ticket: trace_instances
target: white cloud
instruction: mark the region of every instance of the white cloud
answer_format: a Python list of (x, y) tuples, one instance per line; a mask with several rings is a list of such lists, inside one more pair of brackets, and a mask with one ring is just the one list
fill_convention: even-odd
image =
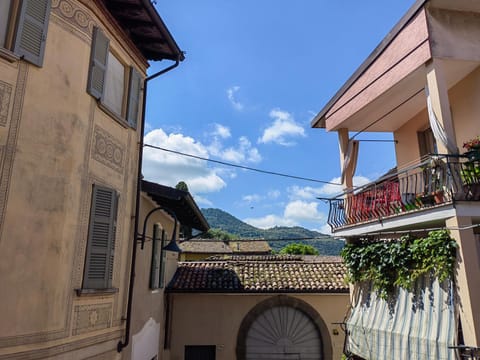
[(236, 94), (240, 89), (240, 87), (238, 86), (233, 86), (228, 89), (227, 90), (227, 97), (230, 102), (234, 108), (235, 109), (239, 111), (243, 110), (244, 106), (242, 103), (237, 100), (235, 96)]
[(287, 204), (284, 209), (283, 215), (281, 216), (273, 214), (269, 214), (265, 216), (257, 218), (245, 218), (243, 221), (253, 226), (265, 229), (271, 228), (277, 226), (298, 226), (305, 222), (321, 223), (325, 218), (324, 214), (318, 211), (318, 203), (314, 202), (294, 201)]
[(246, 162), (251, 163), (256, 163), (261, 162), (262, 158), (257, 148), (253, 147), (251, 143), (245, 136), (241, 136), (238, 140), (238, 145), (234, 147), (232, 146), (225, 148), (218, 138), (214, 138), (212, 142), (208, 147), (210, 154), (228, 162), (232, 162), (237, 164)]
[[(289, 187), (287, 190), (289, 193), (289, 198), (292, 200), (299, 199), (308, 200), (312, 200), (318, 197), (323, 196), (331, 196), (336, 195), (342, 193), (343, 189), (342, 185), (338, 183), (340, 183), (340, 177), (337, 177), (330, 180), (331, 184), (326, 184), (320, 187), (312, 187), (308, 186), (304, 187), (296, 186)], [(372, 181), (368, 178), (363, 176), (354, 176), (353, 181), (354, 186), (361, 186), (366, 184)], [(335, 185), (336, 182), (339, 185)]]
[(231, 133), (229, 128), (223, 125), (219, 124), (214, 124), (215, 128), (212, 134), (213, 136), (217, 136), (223, 139), (225, 139), (231, 137)]
[[(319, 189), (320, 194), (325, 195), (336, 195), (342, 192), (343, 190), (342, 186), (340, 185), (326, 184), (320, 188)], [(372, 181), (368, 178), (363, 176), (354, 176), (353, 179), (353, 183), (354, 187), (356, 187), (364, 185)], [(337, 177), (330, 180), (330, 182), (335, 183), (340, 183), (341, 177)]]
[[(289, 193), (289, 199), (293, 199), (312, 200), (322, 195), (322, 187), (315, 188), (315, 187), (306, 186), (306, 187), (293, 186), (286, 189)], [(341, 190), (341, 186), (339, 186), (338, 189)]]
[(318, 231), (324, 234), (331, 235), (332, 235), (332, 233), (330, 225), (326, 224), (324, 224)]
[(288, 219), (299, 221), (319, 221), (323, 219), (323, 215), (317, 210), (318, 202), (307, 202), (298, 200), (288, 203), (284, 211), (284, 217)]
[(262, 200), (263, 198), (263, 197), (257, 194), (251, 194), (247, 195), (244, 195), (242, 198), (243, 201), (250, 202), (258, 202)]
[[(208, 163), (204, 160), (196, 159), (174, 154), (164, 151), (145, 147), (144, 154), (143, 174), (146, 179), (168, 186), (175, 186), (179, 181), (183, 181), (188, 185), (190, 192), (194, 194), (212, 192), (218, 191), (226, 186), (225, 182), (219, 175), (220, 171), (214, 168), (208, 167)], [(171, 134), (167, 135), (162, 129), (157, 129), (148, 133), (144, 139), (146, 144), (160, 146), (169, 149), (206, 158), (210, 157), (206, 147), (192, 138), (181, 134)]]
[(257, 194), (253, 194), (243, 195), (242, 200), (250, 205), (253, 203), (258, 203), (265, 200), (273, 200), (277, 199), (281, 195), (280, 191), (276, 190), (270, 190), (264, 195)]
[(268, 198), (273, 199), (275, 199), (279, 198), (281, 194), (279, 190), (269, 190), (267, 194)]
[(296, 123), (292, 115), (288, 112), (277, 109), (272, 109), (269, 115), (274, 120), (272, 124), (264, 130), (263, 135), (258, 140), (259, 143), (274, 143), (285, 146), (291, 146), (296, 144), (291, 138), (300, 137), (306, 137), (303, 127)]
[(208, 199), (204, 197), (197, 194), (193, 196), (196, 203), (201, 206), (206, 207), (212, 207), (214, 204)]
[(277, 226), (294, 226), (298, 224), (290, 219), (288, 219), (271, 214), (260, 218), (247, 218), (242, 221), (246, 222), (246, 223), (259, 228), (264, 229), (268, 229)]

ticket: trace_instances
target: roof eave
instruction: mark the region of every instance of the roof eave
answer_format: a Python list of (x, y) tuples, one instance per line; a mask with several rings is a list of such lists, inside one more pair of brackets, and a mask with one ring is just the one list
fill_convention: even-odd
[(164, 36), (171, 50), (174, 55), (169, 57), (167, 54), (164, 54), (164, 59), (183, 61), (185, 59), (184, 52), (181, 50), (170, 32), (157, 11), (154, 7), (153, 3), (149, 0), (142, 0), (142, 1), (154, 22)]
[[(184, 191), (173, 188), (155, 183), (144, 180), (142, 180), (142, 191), (160, 206), (164, 205), (161, 201), (173, 201), (179, 204), (184, 203), (194, 214), (195, 221), (191, 221), (198, 223), (193, 227), (196, 229), (204, 232), (208, 231), (210, 227), (207, 221), (191, 196), (189, 192)], [(194, 224), (185, 224), (190, 225)]]
[(378, 45), (358, 68), (320, 111), (311, 122), (311, 128), (326, 128), (326, 116), (328, 112), (340, 98), (376, 60), (409, 22), (413, 19), (418, 12), (425, 4), (428, 0), (417, 0)]

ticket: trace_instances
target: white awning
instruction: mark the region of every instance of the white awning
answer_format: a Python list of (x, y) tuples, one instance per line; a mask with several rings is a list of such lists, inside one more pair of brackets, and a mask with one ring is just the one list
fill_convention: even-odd
[(457, 326), (455, 313), (453, 284), (449, 280), (441, 284), (429, 277), (424, 277), (416, 283), (414, 294), (399, 288), (395, 301), (389, 302), (377, 297), (375, 292), (369, 287), (357, 288), (355, 295), (355, 305), (347, 322), (348, 336), (346, 346), (349, 351), (366, 359), (396, 360), (401, 359), (417, 360), (430, 359), (456, 359), (455, 350), (449, 349), (449, 346), (455, 346), (457, 342), (456, 335)]

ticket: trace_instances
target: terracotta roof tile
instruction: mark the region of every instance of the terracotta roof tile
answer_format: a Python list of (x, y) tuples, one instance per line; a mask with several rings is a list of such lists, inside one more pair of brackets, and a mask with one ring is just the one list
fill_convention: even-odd
[(238, 252), (239, 253), (265, 253), (267, 254), (271, 252), (271, 248), (267, 241), (261, 241), (257, 240), (253, 241), (243, 240), (237, 241), (229, 241), (229, 245), (232, 249), (234, 253)]
[(203, 253), (216, 254), (214, 253), (223, 254), (227, 254), (232, 253), (232, 249), (226, 243), (217, 241), (210, 241), (206, 240), (204, 241), (188, 241), (180, 242), (179, 246), (184, 253)]
[[(223, 255), (216, 255), (208, 257), (205, 261), (284, 261), (282, 262), (289, 261), (304, 261), (302, 255), (234, 255), (227, 254)], [(331, 258), (337, 258), (336, 256)]]
[(214, 261), (192, 262), (181, 262), (174, 276), (167, 289), (172, 292), (253, 292), (257, 293), (268, 292), (318, 292), (322, 293), (337, 292), (348, 292), (348, 286), (344, 281), (346, 269), (343, 263), (338, 261), (320, 261), (314, 262), (292, 261), (279, 259), (272, 261)]
[(197, 239), (180, 242), (180, 247), (183, 252), (193, 253), (219, 253), (223, 254), (236, 253), (247, 255), (262, 254), (267, 254), (271, 253), (271, 248), (267, 241), (263, 240), (238, 240), (224, 241), (216, 239), (202, 239)]

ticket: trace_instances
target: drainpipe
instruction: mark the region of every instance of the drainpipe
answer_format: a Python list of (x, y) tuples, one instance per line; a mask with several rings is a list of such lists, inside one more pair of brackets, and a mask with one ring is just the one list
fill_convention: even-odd
[(139, 146), (137, 178), (136, 200), (135, 205), (134, 231), (133, 240), (132, 258), (131, 260), (130, 279), (128, 293), (125, 336), (123, 342), (120, 340), (117, 345), (117, 351), (120, 353), (123, 349), (129, 345), (133, 297), (134, 282), (135, 278), (136, 255), (137, 249), (138, 233), (137, 231), (139, 223), (140, 197), (141, 191), (142, 169), (144, 137), (146, 110), (147, 86), (149, 81), (154, 79), (161, 75), (166, 73), (175, 68), (179, 65), (181, 54), (174, 64), (148, 77), (144, 81), (144, 87), (142, 107), (141, 128)]

